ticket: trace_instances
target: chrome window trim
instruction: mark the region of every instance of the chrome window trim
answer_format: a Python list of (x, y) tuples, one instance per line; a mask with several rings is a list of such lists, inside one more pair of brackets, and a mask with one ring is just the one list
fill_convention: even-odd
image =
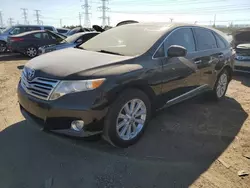
[[(184, 28), (189, 29), (199, 28), (203, 29), (208, 30), (211, 32), (215, 32), (211, 29), (198, 26), (181, 26), (177, 28), (176, 28), (170, 32), (160, 44), (157, 48), (153, 55), (152, 54), (152, 59), (154, 60), (156, 59), (163, 58), (165, 57), (156, 57), (156, 58), (154, 57), (157, 52), (164, 43), (171, 35), (172, 34), (176, 31), (180, 29), (186, 29)], [(193, 52), (187, 52), (187, 54), (191, 54), (199, 52), (204, 52), (208, 51), (213, 50), (213, 49), (208, 49), (206, 50), (199, 50), (199, 51), (197, 50)], [(195, 40), (195, 35), (194, 37), (193, 35), (194, 39)], [(217, 48), (213, 48), (216, 49), (218, 49), (218, 46)], [(196, 44), (196, 40), (195, 42), (195, 46)]]

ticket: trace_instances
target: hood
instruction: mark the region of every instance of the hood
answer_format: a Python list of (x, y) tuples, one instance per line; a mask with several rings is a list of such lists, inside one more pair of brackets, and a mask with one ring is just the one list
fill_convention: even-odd
[(243, 44), (250, 43), (250, 30), (244, 29), (245, 30), (240, 30), (236, 31), (233, 35), (233, 41), (234, 47), (235, 47), (240, 44)]
[[(131, 59), (134, 57), (126, 56), (122, 56), (103, 53), (88, 51), (80, 49), (74, 48), (70, 48), (56, 51), (42, 55), (30, 60), (30, 61), (24, 66), (35, 70), (35, 77), (43, 77), (57, 79), (73, 79), (78, 76), (90, 76), (90, 71), (92, 75), (102, 67), (115, 65), (125, 60)], [(72, 76), (73, 75), (77, 75), (76, 77)]]
[(247, 44), (241, 44), (237, 46), (237, 49), (246, 49), (250, 50), (250, 43), (245, 43)]

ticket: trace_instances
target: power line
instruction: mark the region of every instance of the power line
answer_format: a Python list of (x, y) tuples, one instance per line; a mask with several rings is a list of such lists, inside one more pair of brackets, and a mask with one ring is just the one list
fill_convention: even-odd
[(89, 16), (90, 15), (89, 11), (90, 7), (88, 3), (88, 0), (85, 0), (84, 6), (83, 4), (82, 7), (84, 10), (83, 15), (84, 13), (84, 26), (86, 27), (90, 27), (91, 25), (90, 19)]
[(101, 0), (102, 4), (103, 5), (97, 8), (101, 9), (99, 10), (102, 11), (102, 16), (100, 17), (102, 20), (102, 26), (105, 27), (103, 26), (107, 25), (106, 21), (108, 18), (106, 15), (106, 11), (110, 10), (109, 9), (106, 5), (106, 2), (110, 1), (108, 0)]
[(41, 12), (41, 10), (34, 10), (35, 12), (36, 20), (35, 21), (37, 22), (38, 26), (39, 24), (43, 24), (42, 20), (40, 20), (41, 14), (38, 12)]
[(9, 18), (8, 21), (8, 23), (11, 27), (14, 23), (14, 19), (13, 18)]
[(28, 9), (24, 8), (22, 8), (20, 9), (24, 12), (22, 13), (24, 20), (24, 24), (29, 24), (28, 20), (27, 19), (27, 13)]
[(0, 11), (0, 26), (3, 27), (4, 27), (3, 22), (2, 11)]

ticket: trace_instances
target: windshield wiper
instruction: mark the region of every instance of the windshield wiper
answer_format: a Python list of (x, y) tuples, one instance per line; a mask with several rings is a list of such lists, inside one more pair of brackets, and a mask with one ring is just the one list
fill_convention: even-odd
[(113, 52), (105, 50), (99, 50), (101, 51), (96, 51), (98, 52), (111, 54), (123, 56), (125, 55), (115, 52)]

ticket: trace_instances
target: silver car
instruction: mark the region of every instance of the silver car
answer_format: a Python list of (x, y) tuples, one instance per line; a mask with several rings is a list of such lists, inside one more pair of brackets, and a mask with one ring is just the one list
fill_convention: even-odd
[(80, 32), (68, 37), (58, 44), (45, 46), (39, 48), (38, 54), (40, 55), (46, 53), (57, 50), (59, 50), (72, 47), (76, 47), (82, 44), (88, 40), (99, 34), (99, 32)]
[(236, 53), (235, 58), (235, 64), (234, 71), (239, 72), (250, 73), (250, 30), (249, 28), (246, 28), (238, 30), (233, 34), (233, 38), (232, 45), (235, 50)]
[(5, 52), (7, 48), (7, 45), (6, 47), (8, 37), (12, 35), (16, 35), (22, 33), (30, 31), (39, 30), (49, 30), (57, 33), (57, 31), (53, 26), (35, 25), (15, 25), (17, 26), (12, 26), (8, 27), (2, 31), (1, 30), (0, 37), (0, 52)]

